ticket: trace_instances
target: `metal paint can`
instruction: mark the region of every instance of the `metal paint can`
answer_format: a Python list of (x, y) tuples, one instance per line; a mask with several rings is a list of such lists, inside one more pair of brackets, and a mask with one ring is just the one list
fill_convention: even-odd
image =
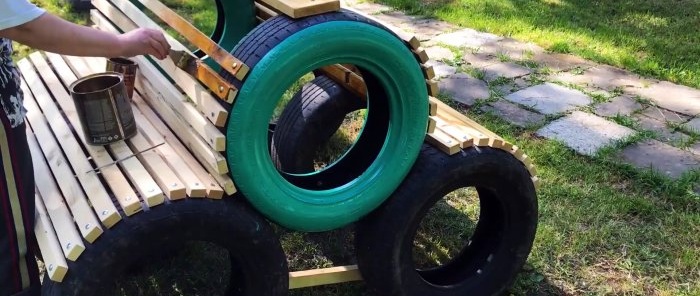
[(116, 72), (122, 74), (124, 77), (124, 83), (126, 87), (128, 94), (129, 99), (133, 98), (133, 94), (134, 90), (136, 74), (138, 69), (138, 65), (132, 60), (125, 58), (111, 58), (107, 60), (106, 67), (106, 72)]
[(81, 78), (70, 85), (69, 90), (74, 102), (82, 127), (86, 142), (91, 145), (104, 145), (130, 138), (136, 134), (137, 129), (123, 77), (120, 73), (112, 72), (104, 72), (91, 75)]

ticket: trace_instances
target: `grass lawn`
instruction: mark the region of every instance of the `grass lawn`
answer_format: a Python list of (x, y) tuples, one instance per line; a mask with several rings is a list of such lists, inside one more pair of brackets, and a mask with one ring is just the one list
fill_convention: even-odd
[(376, 0), (409, 13), (442, 19), (454, 24), (521, 40), (534, 42), (547, 49), (557, 52), (570, 53), (599, 62), (626, 68), (640, 74), (700, 88), (700, 19), (700, 0), (676, 0), (672, 1), (650, 0), (621, 0), (617, 1), (583, 0)]
[[(488, 114), (476, 113), (475, 108), (464, 112), (508, 140), (522, 147), (536, 162), (541, 180), (539, 191), (540, 221), (534, 248), (525, 267), (510, 292), (515, 295), (700, 295), (700, 196), (694, 192), (700, 173), (694, 172), (674, 181), (620, 164), (614, 155), (616, 149), (609, 149), (593, 158), (580, 156), (558, 143), (532, 136), (538, 126), (517, 129)], [(418, 2), (407, 0), (391, 0), (387, 3), (414, 13), (433, 16), (461, 25), (536, 42), (552, 50), (568, 52), (599, 61), (623, 66), (637, 72), (700, 87), (700, 1), (668, 1), (498, 0), (467, 0)], [(206, 245), (193, 244), (179, 250), (175, 256), (167, 256), (119, 281), (121, 287), (116, 295), (215, 295), (225, 278), (221, 270), (227, 261), (221, 251)], [(279, 230), (290, 266), (294, 270), (353, 263), (352, 227), (326, 233), (312, 234)], [(447, 248), (449, 253), (455, 250), (448, 247), (460, 237), (437, 225), (469, 225), (476, 212), (471, 191), (464, 190), (450, 196), (434, 211), (431, 223), (425, 226), (424, 237), (442, 238), (431, 242), (438, 248)], [(293, 291), (290, 295), (366, 295), (362, 282)], [(204, 13), (205, 17), (193, 20), (201, 23), (214, 17), (204, 12), (209, 0), (185, 1), (168, 0), (181, 12)], [(84, 20), (86, 15), (70, 13), (51, 0), (35, 0), (47, 9), (74, 20)], [(429, 264), (445, 259), (418, 244), (416, 251), (422, 263)], [(19, 49), (16, 58), (26, 55), (26, 49)]]

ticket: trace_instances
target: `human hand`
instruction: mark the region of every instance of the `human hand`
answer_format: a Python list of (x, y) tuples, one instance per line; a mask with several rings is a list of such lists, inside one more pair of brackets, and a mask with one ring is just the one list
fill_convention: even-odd
[(122, 54), (120, 55), (127, 57), (131, 57), (139, 55), (151, 55), (161, 60), (167, 57), (170, 49), (170, 45), (166, 40), (162, 32), (152, 29), (141, 28), (128, 32), (118, 36)]

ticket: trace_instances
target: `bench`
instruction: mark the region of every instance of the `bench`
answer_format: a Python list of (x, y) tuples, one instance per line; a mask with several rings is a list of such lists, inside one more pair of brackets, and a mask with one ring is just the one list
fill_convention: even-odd
[[(99, 239), (105, 230), (115, 226), (126, 216), (137, 215), (145, 210), (181, 200), (201, 198), (215, 199), (230, 198), (237, 190), (228, 173), (229, 168), (224, 154), (226, 139), (220, 128), (225, 125), (229, 114), (224, 104), (202, 84), (179, 68), (169, 59), (160, 61), (141, 57), (134, 58), (139, 67), (132, 107), (138, 128), (137, 135), (128, 140), (104, 146), (86, 145), (75, 108), (67, 89), (72, 82), (83, 76), (104, 71), (106, 60), (102, 58), (63, 56), (50, 53), (35, 52), (17, 63), (22, 73), (28, 124), (28, 134), (37, 185), (36, 197), (37, 213), (36, 233), (48, 277), (59, 283), (69, 271), (67, 261), (80, 262), (81, 253)], [(470, 147), (490, 147), (505, 150), (521, 161), (530, 172), (533, 182), (537, 183), (536, 170), (530, 159), (522, 150), (435, 98), (438, 92), (432, 67), (423, 65), (429, 59), (415, 37), (395, 29), (421, 63), (429, 95), (430, 115), (426, 140), (449, 155)], [(93, 0), (94, 9), (90, 14), (94, 26), (108, 32), (123, 32), (139, 27), (161, 28), (128, 0)], [(355, 265), (290, 272), (290, 289), (336, 283), (362, 279)], [(334, 65), (322, 69), (324, 73), (357, 94), (363, 94), (361, 75), (349, 65)], [(294, 9), (279, 1), (255, 2), (258, 20), (262, 21), (279, 13), (284, 13), (294, 17), (318, 12), (305, 6), (301, 9)], [(180, 42), (168, 38), (174, 49), (187, 50)], [(327, 6), (335, 1), (321, 1), (321, 5)]]

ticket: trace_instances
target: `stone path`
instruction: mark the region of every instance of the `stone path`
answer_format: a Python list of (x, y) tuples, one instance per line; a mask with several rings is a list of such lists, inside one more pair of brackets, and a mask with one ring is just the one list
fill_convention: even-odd
[(477, 107), (484, 112), (489, 112), (518, 127), (535, 130), (538, 136), (560, 141), (578, 153), (595, 157), (598, 150), (642, 132), (649, 137), (620, 149), (618, 153), (621, 160), (639, 168), (650, 168), (675, 180), (688, 171), (700, 168), (700, 90), (663, 81), (642, 77), (625, 70), (588, 61), (572, 55), (551, 53), (536, 45), (452, 25), (446, 22), (406, 15), (387, 6), (355, 0), (345, 0), (344, 5), (362, 11), (418, 37), (431, 59), (441, 93), (468, 107)]

